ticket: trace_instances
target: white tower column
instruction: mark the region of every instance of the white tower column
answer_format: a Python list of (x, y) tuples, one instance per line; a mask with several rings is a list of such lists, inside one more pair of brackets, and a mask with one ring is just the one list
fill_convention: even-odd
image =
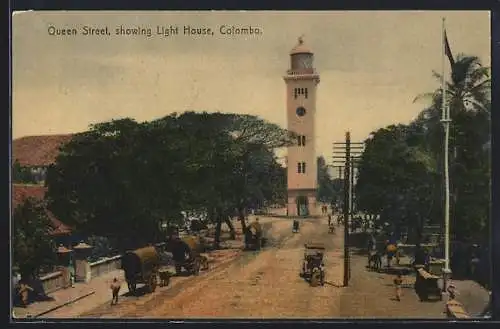
[(315, 136), (316, 92), (320, 78), (313, 65), (314, 55), (305, 45), (301, 36), (290, 54), (290, 67), (284, 78), (286, 86), (286, 106), (288, 130), (297, 134), (296, 143), (288, 148), (287, 179), (288, 202), (287, 209), (289, 216), (314, 216), (318, 214), (318, 206), (316, 202), (317, 180), (317, 158), (315, 150)]

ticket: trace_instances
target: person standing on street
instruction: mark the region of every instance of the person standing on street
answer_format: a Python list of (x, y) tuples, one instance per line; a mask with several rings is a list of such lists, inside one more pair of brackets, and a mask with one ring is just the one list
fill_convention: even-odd
[(368, 241), (368, 253), (370, 253), (376, 251), (377, 243), (376, 239), (372, 233)]
[(121, 284), (116, 277), (115, 277), (110, 287), (112, 292), (112, 298), (111, 305), (115, 305), (118, 303), (118, 299), (119, 293), (121, 286)]
[(448, 294), (449, 298), (449, 300), (454, 300), (456, 297), (457, 292), (456, 289), (455, 285), (451, 282), (450, 282), (447, 289)]
[(425, 265), (426, 257), (425, 251), (420, 244), (421, 243), (417, 243), (416, 246), (415, 250), (413, 266), (420, 265)]
[(402, 281), (402, 277), (400, 273), (399, 273), (395, 279), (394, 278), (394, 282), (396, 293), (396, 300), (399, 301), (401, 300)]

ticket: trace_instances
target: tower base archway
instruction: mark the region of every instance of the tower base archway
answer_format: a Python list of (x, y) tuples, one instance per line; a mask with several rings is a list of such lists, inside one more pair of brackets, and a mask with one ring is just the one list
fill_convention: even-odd
[(288, 190), (288, 194), (287, 215), (294, 217), (306, 217), (317, 216), (316, 191), (315, 189), (302, 189), (300, 190)]

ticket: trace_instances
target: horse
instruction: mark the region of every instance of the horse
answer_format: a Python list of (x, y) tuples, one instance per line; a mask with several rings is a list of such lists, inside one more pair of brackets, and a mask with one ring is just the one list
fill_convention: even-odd
[[(382, 255), (380, 252), (376, 251), (372, 251), (369, 253), (368, 260), (368, 268), (372, 269), (373, 270), (379, 271), (382, 266)], [(372, 265), (373, 262), (373, 267)]]

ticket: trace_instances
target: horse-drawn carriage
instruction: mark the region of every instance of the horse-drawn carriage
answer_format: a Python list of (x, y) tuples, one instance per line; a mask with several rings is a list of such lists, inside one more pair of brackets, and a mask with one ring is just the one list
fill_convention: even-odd
[(134, 294), (137, 288), (137, 284), (145, 284), (148, 291), (150, 292), (154, 292), (156, 288), (158, 280), (159, 260), (159, 256), (157, 251), (154, 246), (150, 246), (131, 251), (126, 252), (122, 259), (122, 268), (125, 273), (125, 278), (127, 282), (129, 291)]
[(309, 281), (310, 285), (314, 287), (320, 285), (324, 285), (325, 280), (324, 259), (325, 245), (318, 243), (308, 243), (303, 246), (305, 246), (304, 257), (303, 261), (302, 270), (300, 274), (303, 278)]
[(181, 237), (173, 238), (169, 243), (168, 250), (172, 252), (173, 259), (175, 263), (175, 268), (176, 274), (180, 274), (183, 268), (190, 274), (194, 275), (198, 275), (201, 269), (208, 269), (208, 261), (206, 257), (200, 254), (203, 252), (203, 245), (198, 237), (192, 236)]
[(298, 220), (296, 219), (294, 220), (293, 221), (292, 228), (292, 232), (294, 233), (298, 233), (299, 231), (300, 224)]

